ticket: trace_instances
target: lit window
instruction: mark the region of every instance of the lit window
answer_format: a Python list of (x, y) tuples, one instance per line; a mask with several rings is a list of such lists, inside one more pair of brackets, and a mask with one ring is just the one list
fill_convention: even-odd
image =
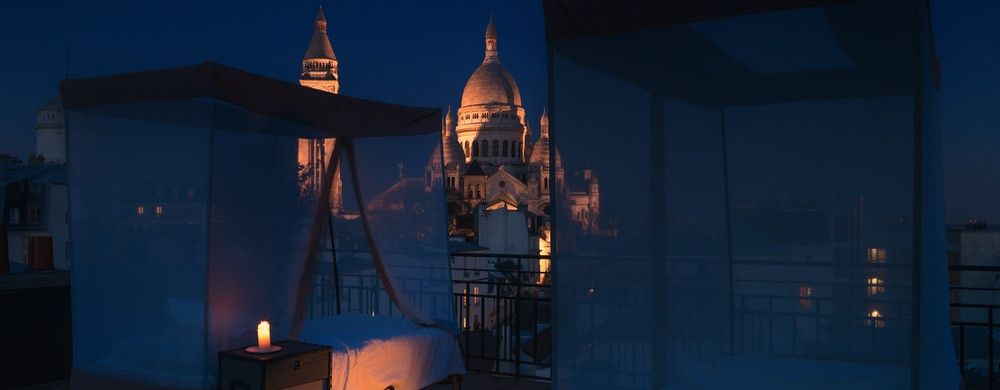
[(866, 324), (875, 328), (885, 328), (885, 322), (884, 315), (876, 308), (872, 308), (867, 314)]
[(799, 304), (800, 308), (805, 309), (811, 309), (813, 306), (813, 290), (811, 286), (800, 286), (799, 291), (799, 298), (800, 296)]
[(480, 294), (480, 289), (477, 285), (476, 287), (473, 287), (473, 297), (472, 302), (473, 300), (473, 305), (479, 305), (480, 301), (479, 292)]
[(142, 216), (145, 214), (145, 210), (144, 206), (140, 205), (136, 207), (136, 215), (138, 216)]
[(867, 258), (869, 262), (874, 263), (885, 263), (887, 258), (886, 248), (883, 248), (872, 247), (867, 249)]
[(156, 216), (157, 217), (162, 217), (164, 212), (163, 207), (162, 205), (158, 205), (154, 207), (154, 212)]
[(871, 277), (867, 279), (867, 287), (868, 295), (872, 296), (880, 294), (885, 291), (885, 283), (883, 279), (876, 277)]

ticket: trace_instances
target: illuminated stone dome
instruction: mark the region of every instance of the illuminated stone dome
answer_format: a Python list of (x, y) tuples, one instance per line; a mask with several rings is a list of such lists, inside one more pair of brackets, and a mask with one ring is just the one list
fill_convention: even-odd
[(516, 106), (522, 106), (520, 92), (516, 83), (511, 75), (500, 62), (497, 52), (497, 42), (498, 38), (495, 26), (491, 17), (487, 26), (485, 38), (486, 48), (483, 62), (470, 77), (465, 86), (462, 97), (461, 106), (467, 106), (493, 104), (502, 104)]
[(460, 107), (457, 113), (457, 127), (458, 143), (461, 147), (467, 160), (476, 160), (493, 168), (506, 164), (523, 164), (527, 156), (527, 144), (530, 137), (526, 124), (519, 88), (511, 75), (500, 62), (497, 52), (498, 35), (491, 17), (485, 33), (485, 52), (483, 61), (470, 77), (464, 88)]

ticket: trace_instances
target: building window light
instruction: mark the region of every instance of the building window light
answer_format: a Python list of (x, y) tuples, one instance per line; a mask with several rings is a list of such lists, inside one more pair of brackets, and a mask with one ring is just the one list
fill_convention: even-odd
[(867, 287), (868, 295), (872, 296), (880, 294), (885, 291), (885, 283), (883, 279), (876, 277), (871, 277), (867, 279)]
[(871, 263), (885, 263), (887, 258), (887, 254), (885, 248), (872, 247), (867, 249), (867, 260)]
[(884, 315), (876, 308), (872, 308), (867, 314), (866, 324), (875, 328), (880, 329), (885, 327), (885, 322)]
[(801, 309), (807, 310), (813, 308), (813, 288), (810, 286), (800, 286), (799, 291), (799, 305)]
[(154, 209), (155, 216), (158, 217), (158, 218), (163, 216), (164, 212), (164, 210), (162, 205), (156, 205)]
[(140, 205), (136, 207), (136, 215), (141, 217), (142, 216), (145, 214), (145, 210), (144, 206)]

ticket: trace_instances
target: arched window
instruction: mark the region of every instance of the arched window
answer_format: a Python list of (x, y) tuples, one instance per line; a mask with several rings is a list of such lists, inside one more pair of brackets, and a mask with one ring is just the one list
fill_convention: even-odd
[(464, 151), (466, 156), (470, 156), (470, 146), (469, 141), (466, 141), (464, 145)]
[(518, 153), (517, 155), (518, 150), (517, 145), (518, 145), (518, 141), (513, 141), (511, 145), (511, 150), (510, 155), (513, 157), (519, 157)]
[(482, 143), (482, 156), (485, 157), (489, 157), (489, 141), (487, 140), (483, 140)]
[(477, 119), (478, 117), (478, 113), (474, 113), (473, 116), (474, 119)]
[(502, 156), (504, 157), (508, 157), (508, 141), (506, 140), (503, 141), (502, 152)]
[(498, 140), (493, 140), (492, 143), (492, 156), (495, 157), (499, 157), (499, 144)]
[(482, 196), (481, 189), (479, 184), (478, 183), (475, 187), (475, 194), (476, 198), (481, 198)]
[(480, 153), (479, 152), (479, 143), (475, 141), (473, 141), (472, 144), (472, 157), (479, 157)]

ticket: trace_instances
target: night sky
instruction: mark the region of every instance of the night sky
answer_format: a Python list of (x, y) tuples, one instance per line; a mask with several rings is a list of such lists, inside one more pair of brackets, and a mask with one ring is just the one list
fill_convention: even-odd
[[(291, 82), (297, 81), (301, 57), (311, 37), (317, 5), (325, 7), (331, 39), (339, 60), (342, 94), (412, 105), (458, 108), (463, 85), (482, 59), (484, 26), (492, 13), (500, 33), (500, 59), (517, 80), (532, 126), (537, 135), (537, 118), (546, 100), (546, 56), (540, 1), (482, 2), (457, 1), (383, 2), (340, 0), (333, 2), (306, 1), (287, 4), (272, 1), (170, 2), (99, 1), (95, 2), (18, 2), (6, 5), (0, 16), (0, 153), (11, 153), (23, 158), (34, 150), (33, 111), (57, 94), (57, 82), (66, 74), (66, 53), (69, 49), (69, 71), (72, 78), (194, 64), (207, 59)], [(948, 216), (958, 219), (973, 217), (1000, 222), (1000, 98), (1000, 24), (996, 23), (1000, 2), (991, 0), (935, 1), (932, 8), (936, 45), (944, 71), (941, 95)]]

